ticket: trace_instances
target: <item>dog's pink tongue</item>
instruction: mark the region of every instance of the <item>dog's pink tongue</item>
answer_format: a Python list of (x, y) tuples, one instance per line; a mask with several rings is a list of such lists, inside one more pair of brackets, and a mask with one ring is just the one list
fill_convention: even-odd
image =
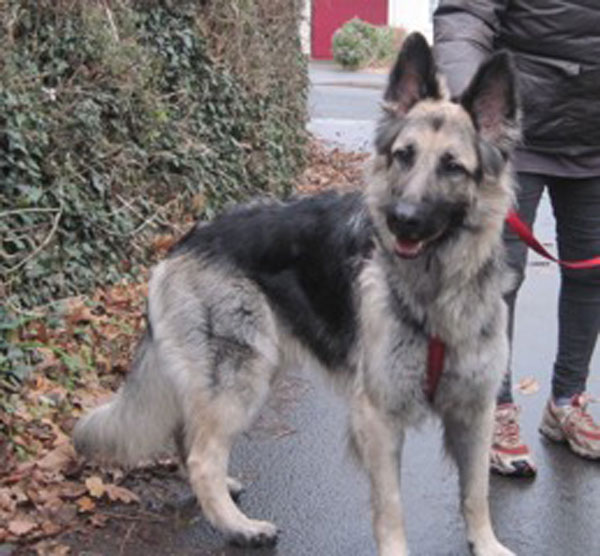
[(395, 249), (397, 254), (403, 257), (413, 257), (417, 256), (420, 252), (423, 246), (424, 241), (422, 241), (397, 240)]

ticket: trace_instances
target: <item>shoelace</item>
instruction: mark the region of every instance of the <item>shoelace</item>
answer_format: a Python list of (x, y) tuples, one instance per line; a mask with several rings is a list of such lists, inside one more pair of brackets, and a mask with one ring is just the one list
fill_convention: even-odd
[(507, 442), (512, 445), (518, 445), (520, 442), (520, 429), (517, 418), (517, 414), (511, 414), (502, 415), (499, 420), (501, 432), (500, 436), (502, 440)]
[(578, 395), (573, 398), (572, 405), (578, 413), (581, 420), (590, 428), (600, 428), (595, 422), (591, 414), (586, 411), (588, 404), (592, 403), (597, 401), (588, 395), (584, 393)]

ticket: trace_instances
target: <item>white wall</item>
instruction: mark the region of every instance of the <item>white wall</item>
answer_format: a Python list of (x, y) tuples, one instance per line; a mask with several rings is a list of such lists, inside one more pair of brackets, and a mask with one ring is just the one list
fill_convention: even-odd
[(307, 55), (310, 55), (311, 49), (311, 24), (312, 4), (311, 0), (305, 0), (304, 5), (303, 13), (303, 17), (302, 21), (300, 25), (300, 34), (302, 46), (302, 52)]
[(388, 0), (389, 25), (401, 27), (405, 28), (408, 32), (415, 31), (421, 31), (430, 41), (432, 36), (432, 25), (431, 16), (433, 4), (437, 4), (437, 0)]

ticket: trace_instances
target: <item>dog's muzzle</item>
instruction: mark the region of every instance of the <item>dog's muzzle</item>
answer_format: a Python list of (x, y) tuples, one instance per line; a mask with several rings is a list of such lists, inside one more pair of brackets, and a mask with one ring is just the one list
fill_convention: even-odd
[(464, 205), (430, 201), (414, 203), (414, 202), (399, 201), (387, 206), (384, 210), (387, 225), (396, 240), (394, 248), (397, 255), (404, 258), (414, 258), (421, 254), (428, 245), (445, 235), (450, 228), (461, 222), (464, 216)]

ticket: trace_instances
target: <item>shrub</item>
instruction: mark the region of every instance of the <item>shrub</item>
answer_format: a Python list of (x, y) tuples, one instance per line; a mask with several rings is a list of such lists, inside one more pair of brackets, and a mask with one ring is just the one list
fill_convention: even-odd
[(376, 63), (384, 63), (392, 60), (398, 49), (397, 33), (392, 27), (377, 27), (377, 32), (375, 36), (374, 46), (375, 54), (374, 58)]
[(148, 235), (172, 229), (172, 220), (210, 216), (224, 204), (256, 194), (285, 195), (303, 164), (305, 137), (307, 70), (298, 35), (302, 0), (269, 0), (221, 2), (217, 0), (122, 0), (110, 3), (100, 0), (6, 0), (0, 4), (0, 284), (0, 375), (10, 362), (2, 358), (9, 348), (1, 330), (15, 326), (8, 307), (31, 308), (133, 275), (140, 264), (148, 261)]
[(368, 65), (386, 62), (392, 58), (396, 49), (396, 34), (392, 28), (375, 26), (358, 18), (354, 18), (345, 24), (333, 34), (332, 44), (334, 60), (343, 67), (349, 69), (357, 69)]

